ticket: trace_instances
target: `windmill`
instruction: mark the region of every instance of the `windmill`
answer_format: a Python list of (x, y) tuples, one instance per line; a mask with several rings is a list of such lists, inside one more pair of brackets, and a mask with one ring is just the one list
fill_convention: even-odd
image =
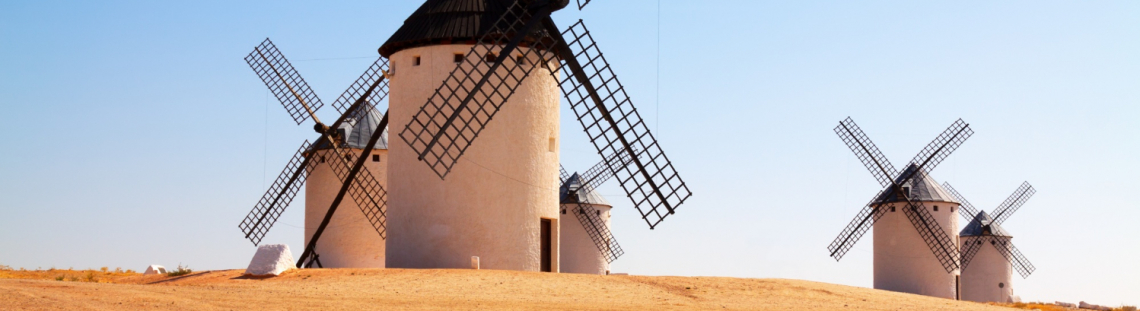
[(957, 221), (957, 203), (928, 174), (974, 133), (960, 118), (915, 156), (900, 174), (850, 117), (840, 122), (834, 130), (883, 187), (828, 247), (831, 257), (840, 260), (867, 231), (874, 227), (874, 288), (933, 296), (952, 299), (956, 298), (956, 274), (959, 267), (959, 256), (956, 235)]
[[(561, 215), (573, 215), (577, 222), (564, 220), (560, 232), (560, 272), (569, 273), (608, 274), (608, 265), (625, 253), (614, 238), (610, 228), (610, 212), (612, 205), (595, 191), (599, 186), (614, 176), (603, 160), (580, 175), (577, 171), (569, 175), (564, 168), (560, 168), (559, 202)], [(623, 157), (623, 164), (628, 161), (628, 157)], [(615, 154), (616, 157), (624, 154)]]
[[(332, 105), (341, 116), (330, 126), (322, 123), (315, 113), (324, 105), (299, 74), (270, 40), (266, 39), (244, 59), (267, 86), (298, 125), (310, 119), (314, 122), (314, 130), (320, 135), (313, 145), (305, 140), (278, 177), (238, 227), (255, 246), (260, 242), (298, 192), (307, 179), (322, 180), (321, 188), (315, 190), (310, 183), (307, 197), (308, 203), (332, 200), (329, 204), (320, 207), (307, 204), (306, 223), (306, 247), (296, 266), (327, 265), (330, 259), (334, 260), (333, 266), (351, 264), (351, 258), (361, 251), (374, 251), (378, 243), (382, 255), (385, 224), (386, 193), (382, 184), (364, 164), (371, 159), (378, 163), (378, 154), (371, 154), (383, 139), (388, 117), (379, 113), (374, 105), (384, 99), (388, 94), (385, 76), (387, 61), (383, 58), (378, 59)], [(339, 226), (329, 233), (339, 241), (321, 249), (326, 259), (322, 265), (315, 248), (347, 193), (362, 213), (349, 216), (345, 213), (337, 218), (338, 222), (365, 221), (377, 235), (367, 241), (360, 239), (359, 230), (351, 231)], [(342, 239), (349, 239), (350, 245), (344, 245)]]
[[(1012, 236), (1000, 226), (1031, 197), (1035, 194), (1035, 190), (1028, 182), (1024, 182), (1017, 190), (992, 212), (992, 216), (983, 211), (979, 211), (948, 183), (942, 184), (961, 204), (963, 218), (969, 222), (959, 234), (962, 246), (961, 263), (961, 299), (979, 302), (1013, 302), (1012, 270), (1016, 270), (1025, 279), (1036, 269), (1012, 243)], [(985, 243), (994, 247), (985, 247)]]
[[(484, 268), (554, 272), (557, 267), (558, 193), (548, 186), (558, 182), (558, 109), (560, 92), (568, 101), (601, 158), (652, 230), (692, 195), (630, 101), (582, 20), (562, 31), (551, 18), (551, 14), (569, 5), (567, 0), (428, 0), (415, 11), (378, 51), (392, 63), (390, 110), (394, 131), (405, 144), (390, 145), (389, 188), (392, 200), (388, 215), (387, 266), (407, 268), (465, 268), (471, 256), (480, 256)], [(618, 162), (615, 154), (628, 155), (629, 163)]]

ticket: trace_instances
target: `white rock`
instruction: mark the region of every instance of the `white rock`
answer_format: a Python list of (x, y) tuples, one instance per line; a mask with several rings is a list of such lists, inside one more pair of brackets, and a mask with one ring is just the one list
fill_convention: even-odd
[(145, 275), (166, 274), (167, 272), (165, 268), (163, 266), (159, 265), (150, 265), (144, 272), (143, 274)]
[(1077, 308), (1077, 305), (1072, 303), (1068, 303), (1064, 302), (1056, 301), (1055, 304), (1062, 307), (1071, 308)]
[(259, 247), (251, 262), (245, 271), (244, 275), (261, 276), (276, 276), (288, 270), (295, 268), (294, 260), (288, 246), (284, 244), (274, 244), (272, 245), (263, 245)]
[(1083, 301), (1080, 301), (1079, 306), (1079, 307), (1083, 309), (1100, 310), (1111, 311), (1111, 308), (1093, 304), (1087, 303)]

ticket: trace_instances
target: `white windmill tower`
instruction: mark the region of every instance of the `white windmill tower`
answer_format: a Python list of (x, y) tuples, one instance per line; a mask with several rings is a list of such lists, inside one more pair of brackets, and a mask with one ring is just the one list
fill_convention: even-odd
[(482, 268), (537, 271), (557, 271), (559, 266), (559, 197), (555, 185), (559, 175), (559, 92), (566, 97), (603, 160), (622, 153), (632, 159), (627, 166), (607, 160), (607, 165), (652, 229), (691, 195), (639, 116), (581, 21), (562, 32), (549, 16), (567, 5), (567, 0), (427, 0), (378, 50), (392, 63), (390, 113), (396, 143), (389, 144), (388, 178), (391, 203), (388, 212), (387, 266), (395, 268), (466, 268), (472, 256), (479, 256)]
[[(609, 264), (625, 253), (612, 235), (610, 216), (612, 205), (596, 191), (599, 186), (613, 176), (603, 160), (583, 173), (568, 174), (564, 169), (560, 169), (561, 180), (559, 189), (559, 198), (561, 206), (562, 224), (560, 236), (561, 255), (560, 262), (560, 271), (565, 273), (608, 274)], [(623, 157), (623, 164), (628, 163), (628, 158)]]
[[(304, 143), (272, 185), (239, 226), (248, 238), (257, 246), (304, 184), (306, 191), (305, 238), (306, 247), (296, 266), (314, 265), (322, 267), (384, 267), (385, 230), (384, 225), (386, 165), (387, 146), (386, 129), (387, 118), (374, 106), (387, 97), (387, 84), (383, 75), (387, 68), (387, 61), (380, 57), (332, 105), (341, 116), (330, 126), (323, 124), (315, 113), (324, 105), (270, 39), (266, 39), (244, 59), (283, 105), (298, 125), (310, 119), (314, 121), (314, 128), (320, 135), (314, 144)], [(341, 204), (347, 208), (336, 212)], [(346, 195), (352, 199), (342, 203)]]
[(1034, 194), (1035, 190), (1028, 182), (1024, 182), (1015, 192), (993, 211), (992, 216), (983, 211), (979, 211), (946, 182), (943, 186), (962, 204), (963, 216), (969, 222), (959, 234), (962, 247), (961, 270), (961, 300), (981, 302), (1015, 302), (1012, 282), (1012, 271), (1016, 270), (1024, 279), (1036, 269), (1013, 244), (1011, 240), (1013, 236), (1000, 226)]
[(874, 228), (874, 288), (953, 299), (957, 298), (957, 277), (959, 265), (957, 238), (957, 208), (959, 204), (930, 177), (929, 172), (965, 141), (973, 133), (968, 124), (959, 119), (919, 153), (900, 174), (850, 118), (846, 118), (834, 130), (870, 171), (885, 189), (876, 194), (828, 248), (832, 257), (839, 261), (869, 229)]

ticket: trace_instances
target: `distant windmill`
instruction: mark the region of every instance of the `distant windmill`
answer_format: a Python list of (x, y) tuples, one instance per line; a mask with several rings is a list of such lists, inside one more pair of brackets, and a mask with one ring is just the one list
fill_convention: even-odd
[(959, 267), (959, 257), (956, 234), (957, 203), (928, 174), (974, 133), (960, 118), (909, 162), (903, 172), (899, 173), (855, 123), (847, 117), (834, 130), (885, 189), (881, 190), (829, 246), (830, 255), (837, 260), (841, 259), (870, 228), (874, 226), (874, 288), (953, 299), (956, 299), (956, 274)]
[[(382, 184), (364, 165), (383, 138), (387, 122), (387, 114), (381, 116), (374, 106), (388, 95), (386, 78), (387, 62), (384, 58), (377, 59), (365, 72), (332, 106), (342, 115), (330, 126), (322, 123), (315, 113), (323, 104), (297, 72), (270, 40), (266, 39), (244, 59), (277, 98), (298, 125), (311, 118), (314, 122), (314, 130), (320, 134), (315, 144), (305, 141), (279, 176), (239, 226), (247, 238), (257, 246), (308, 178), (330, 180), (332, 184), (322, 184), (316, 190), (310, 185), (307, 198), (309, 203), (331, 199), (331, 205), (313, 206), (307, 203), (306, 224), (306, 246), (296, 266), (327, 265), (330, 258), (337, 262), (331, 266), (345, 266), (361, 252), (373, 252), (366, 255), (371, 258), (383, 253), (383, 240), (386, 234), (385, 223), (386, 193)], [(365, 241), (360, 230), (349, 230), (339, 227), (334, 232), (337, 242), (322, 248), (326, 261), (322, 264), (315, 252), (318, 241), (324, 233), (347, 192), (362, 213), (337, 218), (343, 222), (362, 221), (369, 223), (380, 237)], [(382, 268), (384, 262), (382, 256), (379, 263)], [(327, 170), (319, 164), (327, 164)]]
[[(555, 235), (560, 217), (559, 194), (549, 187), (559, 181), (559, 92), (567, 99), (599, 155), (652, 230), (692, 195), (640, 116), (581, 20), (562, 31), (550, 16), (568, 5), (568, 0), (426, 0), (378, 50), (392, 64), (390, 109), (394, 130), (405, 144), (390, 145), (389, 188), (391, 200), (388, 212), (387, 266), (397, 268), (467, 268), (471, 256), (479, 256), (483, 268), (537, 271), (558, 271)], [(627, 156), (628, 163), (615, 160)]]
[[(974, 207), (948, 183), (942, 184), (961, 204), (963, 218), (970, 221), (960, 233), (962, 249), (961, 270), (961, 299), (979, 302), (1011, 302), (1013, 297), (1012, 278), (1012, 268), (1016, 270), (1025, 279), (1036, 269), (1012, 243), (1012, 236), (1000, 226), (1030, 198), (1036, 191), (1028, 182), (1024, 182), (1015, 192), (993, 211), (992, 216)], [(994, 247), (985, 247), (985, 243)]]
[[(568, 174), (564, 168), (560, 168), (560, 195), (561, 215), (574, 215), (578, 222), (563, 220), (560, 235), (560, 272), (568, 273), (606, 274), (609, 270), (609, 264), (625, 253), (614, 238), (610, 229), (610, 212), (612, 205), (596, 192), (597, 188), (607, 180), (614, 176), (604, 161), (595, 165), (584, 173)], [(628, 161), (628, 157), (623, 157), (621, 163)]]

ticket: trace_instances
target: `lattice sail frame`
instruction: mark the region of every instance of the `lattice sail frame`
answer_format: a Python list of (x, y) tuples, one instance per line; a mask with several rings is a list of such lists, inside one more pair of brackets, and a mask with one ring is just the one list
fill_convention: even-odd
[(370, 87), (373, 84), (378, 80), (382, 80), (380, 85), (369, 96), (365, 102), (367, 106), (356, 110), (352, 117), (371, 111), (375, 106), (386, 98), (389, 93), (389, 83), (384, 74), (389, 70), (389, 64), (386, 58), (380, 57), (370, 66), (366, 70), (353, 84), (348, 87), (332, 105), (339, 113), (343, 113), (347, 109), (358, 99), (364, 95)]
[(1016, 191), (1001, 204), (994, 212), (994, 222), (1000, 225), (1003, 223), (1015, 212), (1030, 198), (1035, 194), (1035, 189), (1027, 182), (1023, 182)]
[(316, 163), (304, 157), (310, 150), (310, 143), (306, 140), (290, 160), (274, 182), (251, 211), (238, 226), (246, 236), (254, 245), (258, 245), (285, 209), (292, 201), (306, 180), (308, 175), (314, 168)]
[(961, 269), (965, 270), (974, 257), (984, 244), (988, 244), (989, 237), (985, 236), (964, 237), (961, 247), (962, 248), (961, 255)]
[(271, 41), (267, 38), (250, 53), (245, 58), (246, 62), (266, 85), (298, 125), (309, 119), (311, 115), (321, 108), (323, 104), (306, 82)]
[[(303, 123), (323, 105), (318, 97), (270, 40), (266, 39), (246, 57), (246, 61), (277, 97), (298, 124)], [(316, 155), (311, 144), (307, 140), (294, 156), (268, 191), (238, 227), (257, 246), (280, 215), (291, 203), (296, 194), (318, 162), (308, 158)], [(388, 68), (388, 60), (382, 57), (376, 61), (343, 93), (334, 106), (342, 115), (334, 126), (347, 119), (355, 119), (371, 110), (389, 94), (388, 83), (384, 75)], [(386, 193), (366, 167), (362, 167), (350, 187), (349, 193), (381, 238), (386, 238)], [(344, 159), (351, 160), (354, 155), (340, 137), (322, 137), (325, 146), (333, 146), (332, 152), (341, 155), (329, 165), (341, 182), (345, 182), (350, 166)], [(369, 90), (379, 79), (379, 84), (362, 104), (347, 115), (343, 113)]]
[[(1011, 239), (987, 236), (967, 237), (963, 239), (961, 263), (961, 269), (966, 269), (972, 259), (976, 255), (982, 244), (989, 243), (996, 247), (1000, 254), (1010, 262), (1023, 278), (1027, 278), (1036, 269), (1013, 244)], [(994, 211), (1003, 211), (1004, 218), (1002, 220), (1008, 219), (1011, 214), (1018, 209), (1036, 192), (1028, 182), (1024, 182), (1021, 186)], [(973, 221), (978, 214), (977, 209), (971, 204), (946, 181), (942, 186), (949, 191), (954, 198), (960, 202), (960, 208), (967, 209), (967, 213), (973, 215), (966, 220)], [(998, 246), (997, 241), (1001, 241), (1003, 246)], [(995, 218), (994, 223), (1000, 224)]]
[(1017, 270), (1022, 277), (1026, 278), (1035, 271), (1035, 268), (1028, 260), (1014, 245), (1008, 238), (1000, 239), (1000, 244), (997, 238), (991, 238), (991, 243), (1005, 259), (1009, 260), (1015, 270)]
[[(411, 146), (440, 178), (445, 178), (458, 160), (505, 103), (536, 67), (548, 67), (545, 63), (553, 58), (554, 54), (550, 51), (552, 39), (545, 32), (521, 31), (533, 20), (543, 16), (535, 16), (517, 0), (476, 43), (412, 120), (398, 135)], [(508, 55), (501, 54), (511, 41), (521, 40), (520, 36), (535, 36), (534, 40), (523, 42)], [(487, 62), (491, 58), (495, 58), (496, 62)]]
[[(867, 136), (851, 119), (847, 117), (834, 130), (882, 185), (889, 188), (879, 192), (891, 189), (898, 189), (912, 178), (928, 173), (972, 135), (972, 131), (965, 122), (959, 119), (920, 152), (912, 161), (919, 169), (904, 171), (901, 176)], [(903, 207), (904, 213), (948, 273), (959, 268), (959, 251), (955, 242), (941, 227), (921, 202), (915, 202), (904, 196), (907, 204)], [(832, 257), (837, 260), (841, 259), (884, 213), (882, 208), (871, 207), (869, 203), (828, 247)], [(899, 176), (892, 180), (890, 176)]]
[[(619, 181), (622, 187), (651, 229), (675, 211), (692, 194), (658, 144), (634, 106), (583, 22), (579, 21), (561, 33), (573, 55), (562, 55), (562, 72), (573, 73), (573, 69), (566, 59), (572, 58), (579, 64), (585, 76), (580, 77), (575, 74), (567, 74), (560, 82), (560, 87), (591, 141)], [(618, 153), (630, 154), (631, 163), (637, 165), (624, 165), (613, 160)], [(590, 91), (598, 92), (600, 104), (591, 97)], [(592, 89), (580, 80), (589, 81)]]
[[(974, 207), (971, 203), (954, 188), (947, 182), (944, 182), (942, 186), (960, 203), (959, 206), (960, 210), (959, 214), (968, 222), (973, 220), (979, 213), (978, 209)], [(963, 213), (960, 211), (966, 211)]]
[[(576, 200), (577, 208), (571, 212), (575, 215), (586, 231), (588, 235), (606, 259), (608, 263), (611, 263), (624, 254), (624, 251), (613, 236), (612, 232), (600, 217), (600, 212), (589, 205), (585, 204), (580, 200)], [(576, 192), (589, 192), (594, 191), (594, 188), (584, 183)]]
[[(381, 238), (386, 239), (386, 205), (387, 193), (366, 167), (361, 167), (349, 188), (349, 194)], [(351, 166), (357, 155), (343, 143), (339, 143), (339, 147), (328, 149), (335, 155), (335, 160), (322, 162), (326, 163), (338, 178), (339, 181), (343, 183), (351, 170)], [(318, 150), (317, 154), (323, 154)], [(321, 155), (322, 159), (328, 159)]]

